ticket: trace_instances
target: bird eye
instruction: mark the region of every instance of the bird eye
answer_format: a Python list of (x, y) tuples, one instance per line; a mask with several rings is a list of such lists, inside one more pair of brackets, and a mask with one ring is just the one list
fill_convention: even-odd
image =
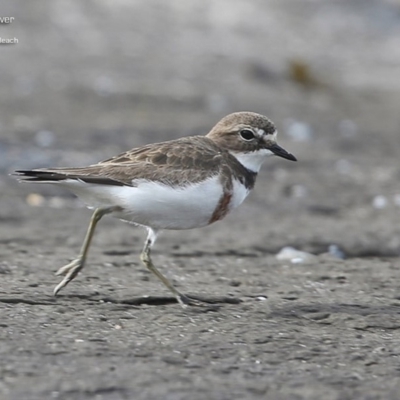
[(245, 140), (249, 140), (247, 141), (254, 139), (254, 134), (251, 130), (245, 129), (244, 129), (240, 131), (240, 136)]

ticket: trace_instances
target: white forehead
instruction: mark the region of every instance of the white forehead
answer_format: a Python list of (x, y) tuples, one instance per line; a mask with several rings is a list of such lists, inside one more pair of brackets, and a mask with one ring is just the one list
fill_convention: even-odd
[(265, 133), (264, 129), (258, 128), (256, 128), (255, 132), (259, 138), (260, 137), (261, 137), (265, 135)]
[[(255, 134), (260, 138), (266, 135), (264, 129), (260, 128), (256, 128), (255, 130)], [(276, 140), (277, 132), (275, 129), (274, 132), (272, 135), (268, 135), (268, 137), (274, 140), (275, 138)]]

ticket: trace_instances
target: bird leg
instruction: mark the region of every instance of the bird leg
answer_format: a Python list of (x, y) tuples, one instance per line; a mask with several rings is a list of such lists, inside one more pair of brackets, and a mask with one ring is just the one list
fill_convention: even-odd
[(65, 275), (62, 281), (55, 287), (54, 291), (54, 295), (55, 295), (72, 280), (74, 279), (83, 268), (85, 264), (87, 255), (92, 239), (95, 229), (97, 224), (104, 215), (117, 211), (120, 211), (120, 207), (114, 207), (97, 208), (92, 215), (90, 223), (82, 246), (78, 257), (70, 263), (60, 268), (56, 273), (56, 275)]
[(156, 232), (150, 229), (142, 252), (140, 256), (141, 260), (148, 269), (150, 271), (169, 289), (176, 298), (179, 304), (184, 308), (188, 305), (199, 305), (197, 301), (194, 301), (188, 297), (179, 292), (173, 285), (154, 265), (151, 258), (150, 254), (151, 248), (154, 244), (157, 236)]

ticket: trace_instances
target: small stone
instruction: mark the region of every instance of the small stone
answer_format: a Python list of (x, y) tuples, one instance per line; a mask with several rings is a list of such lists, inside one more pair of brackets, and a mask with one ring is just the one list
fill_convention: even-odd
[(95, 91), (99, 96), (106, 97), (113, 93), (115, 90), (115, 86), (113, 81), (110, 77), (103, 75), (98, 77), (97, 77), (94, 84), (94, 89)]
[(386, 197), (382, 195), (378, 195), (376, 196), (375, 196), (372, 202), (372, 206), (376, 209), (383, 209), (387, 207), (388, 203), (388, 201)]
[(26, 203), (30, 206), (34, 207), (38, 207), (43, 206), (45, 202), (45, 198), (41, 195), (37, 193), (30, 193), (26, 198)]
[(288, 246), (282, 248), (278, 254), (276, 256), (277, 259), (282, 261), (286, 260), (290, 260), (290, 262), (295, 264), (298, 263), (311, 262), (315, 260), (316, 256), (310, 253), (298, 250), (292, 247)]
[(336, 162), (335, 167), (336, 171), (341, 174), (344, 175), (349, 175), (351, 172), (353, 168), (353, 166), (351, 162), (345, 159), (340, 159)]
[(55, 197), (51, 197), (48, 202), (48, 206), (54, 208), (60, 209), (64, 207), (65, 207), (65, 203), (66, 203), (64, 199), (60, 197), (54, 196)]
[(35, 140), (36, 144), (40, 147), (45, 147), (43, 148), (50, 147), (55, 141), (55, 136), (53, 132), (46, 130), (42, 130), (38, 132), (37, 132), (35, 136)]
[(358, 129), (357, 125), (354, 121), (346, 119), (339, 121), (339, 129), (340, 135), (344, 138), (349, 139), (354, 137), (357, 135)]
[(293, 140), (297, 142), (307, 142), (311, 140), (313, 136), (313, 132), (311, 126), (308, 124), (304, 122), (292, 120), (289, 120), (289, 122), (286, 130), (286, 134)]
[(328, 247), (328, 253), (335, 258), (341, 259), (345, 259), (346, 257), (345, 253), (340, 249), (338, 245), (332, 244)]

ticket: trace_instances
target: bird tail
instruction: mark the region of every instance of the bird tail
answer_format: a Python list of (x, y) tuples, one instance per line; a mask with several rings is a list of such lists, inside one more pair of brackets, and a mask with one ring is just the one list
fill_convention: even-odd
[(98, 175), (92, 175), (87, 173), (82, 173), (81, 169), (77, 168), (65, 169), (64, 168), (49, 170), (44, 169), (26, 170), (17, 170), (14, 174), (20, 182), (50, 183), (54, 183), (73, 180), (88, 183), (104, 185), (121, 186), (129, 186), (128, 184), (106, 176)]
[(69, 178), (67, 175), (59, 172), (54, 171), (38, 170), (17, 170), (13, 175), (17, 177), (18, 180), (22, 182), (32, 182), (43, 183), (58, 182)]

